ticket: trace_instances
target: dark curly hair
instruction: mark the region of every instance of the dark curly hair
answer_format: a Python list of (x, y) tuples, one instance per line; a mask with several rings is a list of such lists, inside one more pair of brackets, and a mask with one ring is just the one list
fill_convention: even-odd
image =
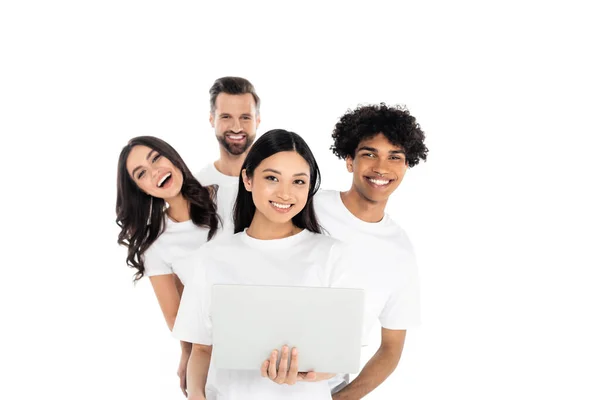
[(350, 110), (340, 118), (334, 129), (332, 136), (335, 142), (330, 148), (337, 157), (344, 159), (349, 156), (354, 158), (356, 150), (360, 142), (381, 133), (392, 143), (403, 148), (405, 153), (408, 166), (412, 167), (418, 164), (420, 160), (426, 161), (428, 149), (424, 143), (425, 135), (416, 120), (404, 106), (387, 106), (384, 102), (377, 105), (358, 106), (355, 110)]

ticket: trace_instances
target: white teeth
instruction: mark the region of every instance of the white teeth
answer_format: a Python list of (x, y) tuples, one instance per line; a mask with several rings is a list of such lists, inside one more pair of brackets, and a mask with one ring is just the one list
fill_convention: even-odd
[(272, 202), (271, 203), (276, 207), (282, 209), (286, 209), (291, 207), (291, 204), (283, 204)]
[(369, 181), (377, 185), (382, 186), (387, 184), (391, 181), (389, 180), (378, 180), (370, 178), (368, 178)]
[(165, 181), (165, 180), (171, 176), (171, 173), (167, 173), (158, 183), (157, 186), (159, 187), (163, 186), (162, 185)]
[(235, 140), (239, 140), (243, 139), (244, 136), (242, 135), (228, 135), (229, 138)]

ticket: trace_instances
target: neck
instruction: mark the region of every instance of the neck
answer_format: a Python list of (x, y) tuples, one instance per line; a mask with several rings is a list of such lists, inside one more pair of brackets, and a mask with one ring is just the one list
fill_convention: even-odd
[(229, 153), (222, 147), (220, 147), (220, 158), (215, 161), (214, 165), (216, 169), (220, 172), (225, 175), (238, 177), (240, 174), (241, 168), (246, 157), (247, 151), (239, 155), (233, 155)]
[(176, 222), (183, 222), (189, 220), (190, 218), (189, 202), (185, 199), (181, 193), (175, 197), (165, 201), (170, 205), (167, 211), (167, 215)]
[(291, 220), (285, 223), (275, 223), (269, 220), (257, 210), (249, 227), (246, 232), (250, 236), (256, 239), (265, 240), (269, 240), (280, 239), (294, 235), (303, 230), (295, 226)]
[(344, 205), (353, 215), (363, 221), (372, 223), (381, 221), (385, 214), (385, 207), (387, 203), (387, 199), (382, 201), (373, 201), (365, 197), (356, 190), (353, 186), (349, 191), (341, 193), (341, 198)]

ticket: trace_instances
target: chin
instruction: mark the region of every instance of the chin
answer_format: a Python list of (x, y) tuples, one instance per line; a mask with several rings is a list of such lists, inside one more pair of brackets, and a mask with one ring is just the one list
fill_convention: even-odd
[(364, 193), (363, 191), (363, 196), (368, 200), (372, 202), (379, 202), (388, 200), (389, 197), (391, 193), (385, 193), (369, 191), (365, 191)]

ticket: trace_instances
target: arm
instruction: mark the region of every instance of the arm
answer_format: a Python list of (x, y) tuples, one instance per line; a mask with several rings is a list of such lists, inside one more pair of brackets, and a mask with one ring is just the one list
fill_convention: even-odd
[[(172, 332), (178, 310), (184, 286), (175, 274), (166, 274), (164, 275), (158, 275), (149, 277), (164, 317), (169, 328)], [(186, 394), (186, 370), (192, 347), (191, 343), (181, 341), (181, 354), (177, 374), (180, 380), (180, 387), (185, 396)]]
[(166, 322), (170, 330), (172, 331), (178, 311), (181, 298), (181, 292), (178, 287), (178, 283), (183, 287), (175, 274), (166, 274), (162, 275), (150, 276), (149, 278)]
[(188, 365), (187, 374), (187, 382), (188, 400), (206, 400), (205, 389), (208, 373), (212, 350), (212, 346), (193, 344), (191, 354)]
[(365, 366), (357, 377), (346, 387), (333, 395), (333, 400), (338, 400), (361, 399), (380, 385), (395, 369), (399, 362), (403, 348), (406, 334), (406, 330), (391, 330), (382, 328), (382, 337), (381, 344), (378, 350)]

